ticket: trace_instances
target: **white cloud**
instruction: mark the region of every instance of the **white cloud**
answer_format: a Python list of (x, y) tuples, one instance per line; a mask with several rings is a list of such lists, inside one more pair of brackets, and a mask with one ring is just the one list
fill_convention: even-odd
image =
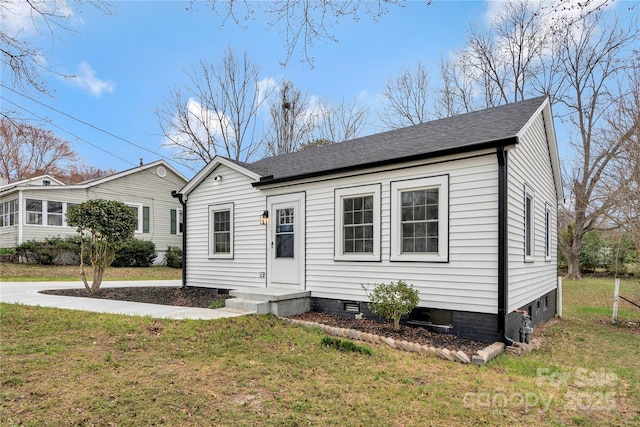
[(71, 79), (72, 84), (84, 90), (88, 90), (93, 96), (99, 97), (104, 93), (113, 93), (117, 85), (111, 81), (106, 81), (98, 78), (92, 68), (87, 62), (83, 61), (78, 66), (78, 73), (74, 76)]
[(66, 19), (73, 23), (75, 16), (72, 7), (68, 4), (67, 0), (52, 0), (31, 2), (33, 6), (28, 2), (23, 0), (13, 1), (0, 1), (0, 26), (3, 31), (12, 36), (17, 36), (18, 34), (29, 35), (33, 35), (43, 30), (47, 30), (43, 14), (61, 18), (54, 18), (54, 20)]

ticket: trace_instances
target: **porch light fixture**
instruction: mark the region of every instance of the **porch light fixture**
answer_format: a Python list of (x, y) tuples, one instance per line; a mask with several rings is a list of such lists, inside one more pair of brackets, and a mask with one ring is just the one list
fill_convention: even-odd
[(260, 224), (263, 225), (267, 225), (269, 216), (269, 212), (268, 210), (264, 210), (260, 218)]
[(221, 175), (217, 175), (214, 177), (214, 181), (220, 181), (222, 180), (222, 176)]

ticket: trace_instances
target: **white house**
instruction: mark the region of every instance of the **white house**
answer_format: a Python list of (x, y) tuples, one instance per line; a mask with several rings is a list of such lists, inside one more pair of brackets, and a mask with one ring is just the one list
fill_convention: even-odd
[(421, 302), (408, 321), (478, 340), (517, 339), (522, 317), (515, 310), (528, 310), (535, 325), (555, 316), (556, 292), (557, 206), (563, 195), (554, 126), (548, 98), (542, 97), (377, 134), (338, 144), (267, 158), (248, 165), (217, 156), (176, 194), (184, 205), (186, 242), (184, 260), (186, 285), (245, 291), (280, 289), (307, 292), (315, 310), (345, 315), (370, 315), (362, 285), (403, 280), (417, 288)]
[(176, 199), (172, 197), (172, 192), (183, 187), (187, 183), (187, 179), (165, 161), (160, 160), (111, 175), (68, 186), (48, 175), (33, 178), (0, 186), (0, 247), (13, 248), (28, 240), (42, 240), (48, 237), (64, 237), (77, 234), (76, 228), (66, 225), (66, 211), (68, 207), (90, 199), (104, 199), (121, 201), (136, 209), (138, 222), (134, 237), (143, 240), (150, 240), (154, 242), (158, 256), (155, 263), (163, 262), (167, 246), (182, 247), (181, 221), (182, 217), (182, 208)]

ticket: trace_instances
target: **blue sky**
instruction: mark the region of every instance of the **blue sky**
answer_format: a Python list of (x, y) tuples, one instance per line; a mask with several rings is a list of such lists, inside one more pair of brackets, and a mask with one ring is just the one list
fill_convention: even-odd
[[(48, 33), (30, 35), (30, 40), (45, 51), (49, 64), (61, 72), (79, 75), (78, 79), (65, 79), (52, 75), (44, 75), (53, 97), (28, 93), (32, 100), (2, 88), (1, 96), (40, 117), (48, 117), (53, 124), (48, 126), (58, 137), (70, 141), (86, 165), (123, 170), (135, 166), (143, 157), (145, 164), (172, 153), (161, 145), (163, 140), (155, 112), (171, 88), (186, 83), (184, 71), (204, 60), (215, 64), (229, 45), (237, 52), (246, 51), (251, 61), (261, 68), (261, 78), (287, 78), (309, 95), (334, 103), (357, 97), (372, 110), (365, 135), (380, 130), (380, 124), (375, 112), (379, 108), (383, 87), (388, 78), (396, 76), (405, 68), (413, 68), (419, 60), (429, 67), (435, 80), (440, 57), (464, 46), (465, 33), (471, 24), (483, 25), (499, 3), (480, 1), (436, 1), (429, 7), (422, 1), (409, 1), (402, 7), (390, 6), (390, 12), (376, 21), (366, 14), (357, 23), (347, 18), (332, 29), (339, 42), (320, 40), (311, 48), (315, 68), (301, 62), (300, 50), (296, 52), (285, 69), (280, 64), (286, 55), (284, 39), (277, 29), (268, 30), (268, 20), (263, 16), (255, 16), (246, 30), (231, 23), (221, 26), (223, 16), (214, 14), (205, 4), (196, 4), (195, 10), (189, 10), (189, 1), (123, 1), (113, 3), (113, 15), (106, 15), (86, 6), (74, 18), (73, 32), (58, 32), (55, 40)], [(196, 173), (175, 162), (175, 167), (189, 178)], [(12, 105), (3, 100), (2, 109), (13, 109)], [(94, 127), (108, 131), (111, 135), (98, 131)], [(82, 124), (68, 115), (87, 123)]]

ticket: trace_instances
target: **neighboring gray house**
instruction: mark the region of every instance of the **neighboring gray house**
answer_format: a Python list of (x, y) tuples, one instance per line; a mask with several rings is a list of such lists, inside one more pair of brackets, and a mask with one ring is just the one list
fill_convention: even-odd
[(108, 176), (71, 185), (67, 185), (47, 175), (0, 186), (0, 247), (13, 248), (26, 241), (58, 236), (63, 237), (76, 234), (76, 229), (66, 225), (65, 216), (68, 207), (90, 199), (104, 199), (121, 201), (136, 209), (138, 214), (138, 223), (135, 233), (136, 239), (153, 241), (159, 254), (155, 263), (162, 263), (168, 246), (182, 247), (182, 208), (176, 199), (172, 197), (171, 192), (183, 187), (188, 182), (185, 177), (164, 161), (157, 161)]
[(535, 325), (555, 316), (557, 276), (557, 204), (563, 197), (554, 126), (548, 98), (542, 97), (386, 132), (320, 148), (267, 158), (248, 165), (217, 156), (177, 194), (186, 209), (185, 285), (249, 291), (274, 288), (308, 291), (315, 310), (345, 315), (370, 315), (362, 285), (403, 280), (419, 289), (420, 303), (409, 320), (462, 336), (489, 341), (506, 337), (518, 340), (521, 317), (515, 310), (528, 310)]

